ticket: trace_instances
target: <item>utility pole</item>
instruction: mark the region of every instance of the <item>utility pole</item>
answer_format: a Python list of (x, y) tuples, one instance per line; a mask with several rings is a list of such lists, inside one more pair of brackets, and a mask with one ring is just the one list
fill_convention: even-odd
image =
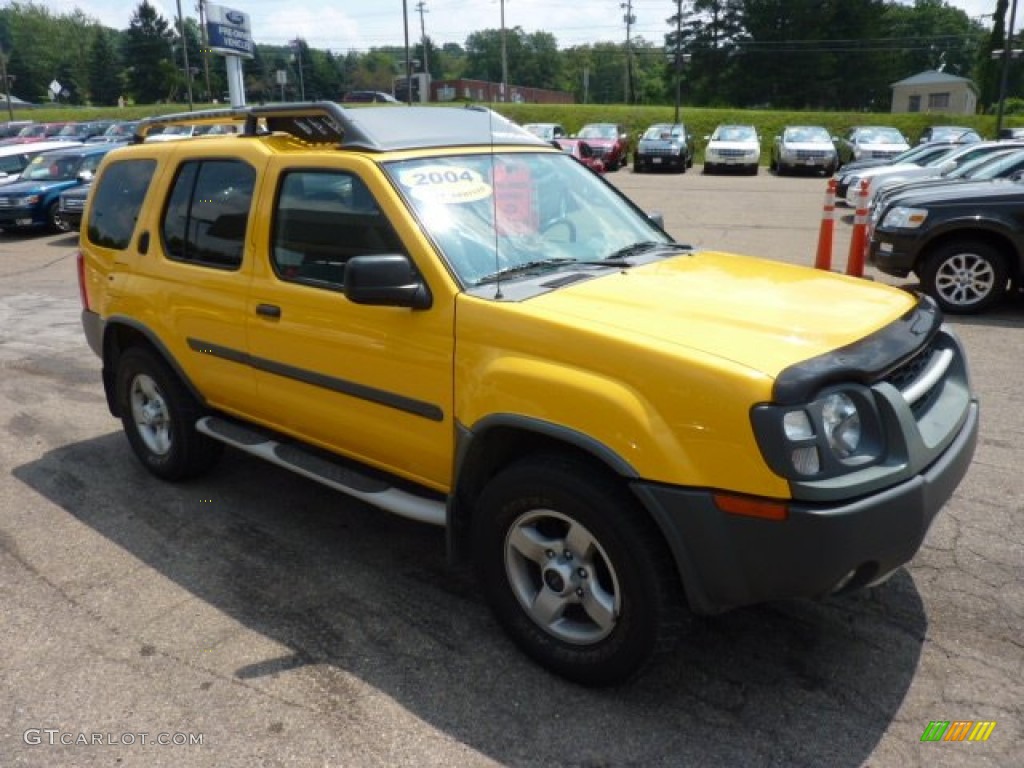
[(300, 100), (305, 102), (302, 54), (300, 37), (291, 41), (291, 45), (295, 51), (295, 57), (298, 69), (300, 89)]
[(1002, 66), (997, 113), (996, 130), (996, 138), (998, 139), (1002, 127), (1009, 66), (1010, 59), (1013, 53), (1013, 31), (1017, 6), (1017, 0), (1013, 0), (1011, 8), (1009, 25), (1007, 29), (1005, 42), (1002, 54)]
[(407, 0), (403, 0), (404, 41), (405, 57), (406, 89), (407, 96), (406, 100), (408, 105), (412, 106), (412, 83), (411, 79), (412, 71), (412, 65), (409, 47), (409, 34), (408, 15)]
[(676, 20), (675, 61), (675, 100), (674, 123), (679, 123), (680, 119), (681, 83), (681, 30), (682, 8), (682, 0), (676, 0), (677, 9)]
[(14, 118), (10, 87), (10, 80), (8, 76), (6, 67), (7, 59), (6, 55), (0, 46), (0, 76), (3, 80), (4, 93), (7, 103), (9, 118), (13, 123)]
[(625, 57), (625, 102), (630, 105), (633, 101), (633, 86), (631, 52), (631, 25), (636, 22), (636, 17), (632, 12), (632, 0), (627, 0), (619, 6), (626, 9), (624, 20), (626, 24)]
[(501, 60), (502, 76), (500, 100), (503, 102), (507, 101), (508, 75), (507, 55), (506, 34), (505, 17), (504, 12), (505, 4), (505, 0), (500, 0), (501, 18)]
[(191, 73), (188, 60), (187, 42), (185, 32), (184, 18), (182, 14), (181, 0), (177, 0), (177, 8), (179, 24), (179, 31), (183, 53), (183, 65), (186, 83), (189, 111), (193, 111), (193, 99), (191, 77)]
[(209, 45), (208, 34), (205, 16), (205, 0), (199, 0), (197, 6), (200, 18), (200, 28), (202, 48), (202, 53), (206, 91), (206, 101), (213, 101), (213, 96), (211, 90), (209, 63)]
[(426, 3), (421, 0), (417, 5), (416, 8), (420, 15), (421, 29), (421, 46), (423, 50), (423, 72), (427, 73), (429, 80), (429, 61), (427, 47), (427, 40), (425, 32), (424, 14), (429, 11), (426, 10)]

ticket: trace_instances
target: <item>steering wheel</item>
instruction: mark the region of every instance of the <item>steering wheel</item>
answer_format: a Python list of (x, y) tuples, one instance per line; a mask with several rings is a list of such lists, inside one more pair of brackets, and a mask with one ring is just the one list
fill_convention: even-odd
[(562, 215), (551, 219), (545, 223), (540, 227), (539, 234), (546, 237), (554, 230), (558, 228), (564, 228), (567, 236), (563, 239), (559, 237), (551, 237), (552, 240), (567, 242), (576, 242), (577, 238), (577, 229), (575, 224), (567, 215)]

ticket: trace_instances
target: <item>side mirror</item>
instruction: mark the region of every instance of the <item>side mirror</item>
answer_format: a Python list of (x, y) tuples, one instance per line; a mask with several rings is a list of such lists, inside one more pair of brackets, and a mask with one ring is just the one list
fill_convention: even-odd
[(652, 221), (660, 228), (664, 231), (664, 216), (662, 212), (657, 211), (647, 212), (647, 217)]
[(404, 254), (393, 253), (389, 254), (371, 254), (352, 257), (346, 262), (344, 280), (344, 295), (355, 304), (382, 306), (406, 307), (414, 309), (428, 309), (432, 304), (432, 298), (428, 288), (408, 257)]

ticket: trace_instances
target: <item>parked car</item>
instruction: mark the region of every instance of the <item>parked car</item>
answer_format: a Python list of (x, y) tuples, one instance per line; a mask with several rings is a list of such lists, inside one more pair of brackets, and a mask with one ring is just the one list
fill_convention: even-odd
[(31, 160), (17, 181), (0, 188), (0, 229), (15, 230), (44, 227), (56, 232), (67, 231), (67, 227), (60, 217), (59, 194), (66, 189), (86, 183), (91, 179), (103, 157), (114, 145), (107, 144), (79, 145), (38, 154)]
[(871, 215), (873, 220), (877, 219), (878, 213), (890, 202), (907, 195), (949, 184), (960, 184), (972, 181), (993, 180), (1006, 178), (1019, 180), (1024, 173), (1024, 148), (1009, 149), (976, 158), (948, 172), (935, 177), (921, 179), (886, 182), (877, 189), (871, 202)]
[(140, 121), (118, 121), (109, 126), (102, 134), (90, 137), (86, 143), (101, 143), (105, 142), (118, 143), (126, 143), (131, 141), (136, 127)]
[[(227, 445), (385, 510), (444, 528), (452, 562), (473, 561), (475, 580), (497, 620), (523, 652), (552, 672), (585, 685), (617, 685), (638, 673), (660, 651), (674, 651), (691, 609), (703, 614), (789, 598), (818, 597), (873, 587), (911, 560), (970, 465), (978, 433), (978, 408), (962, 346), (932, 301), (892, 286), (772, 260), (686, 246), (606, 180), (493, 111), (432, 106), (349, 109), (323, 102), (233, 109), (244, 135), (170, 144), (138, 143), (116, 149), (101, 165), (82, 223), (77, 264), (82, 326), (105, 396), (90, 404), (120, 419), (129, 449), (152, 476), (172, 483), (210, 472)], [(139, 126), (210, 118), (196, 111)], [(260, 130), (260, 117), (276, 126), (273, 135)]]
[(980, 134), (975, 130), (966, 126), (943, 125), (936, 125), (925, 128), (918, 141), (922, 144), (936, 141), (965, 143), (978, 142), (983, 140)]
[(973, 143), (962, 145), (953, 145), (944, 152), (922, 164), (900, 164), (866, 169), (856, 172), (849, 180), (846, 201), (849, 206), (856, 207), (860, 193), (860, 182), (867, 180), (867, 205), (870, 205), (878, 185), (890, 181), (898, 181), (939, 176), (954, 170), (964, 164), (983, 156), (1004, 151), (1015, 146), (1024, 148), (1024, 142), (1015, 143), (991, 141)]
[(843, 136), (834, 138), (841, 166), (855, 160), (870, 159), (890, 159), (911, 148), (910, 143), (897, 128), (886, 126), (858, 126), (848, 130)]
[(590, 123), (583, 126), (574, 138), (584, 139), (604, 162), (607, 171), (613, 171), (627, 164), (630, 147), (630, 142), (628, 134), (623, 126), (615, 123)]
[(69, 123), (65, 122), (47, 122), (45, 123), (31, 123), (23, 127), (13, 136), (0, 140), (0, 145), (5, 145), (43, 141), (54, 137)]
[(831, 176), (838, 167), (838, 156), (830, 134), (824, 127), (811, 125), (793, 125), (784, 127), (780, 133), (774, 137), (770, 160), (770, 169), (779, 175), (799, 170), (816, 172)]
[(592, 170), (600, 174), (605, 174), (606, 169), (604, 162), (587, 142), (581, 139), (569, 138), (560, 138), (552, 140), (553, 145), (571, 155)]
[(633, 171), (639, 173), (646, 170), (668, 169), (683, 172), (693, 166), (695, 153), (695, 141), (692, 134), (683, 123), (658, 123), (649, 126), (639, 138), (633, 156)]
[(15, 120), (13, 121), (8, 121), (0, 122), (0, 139), (8, 138), (12, 137), (24, 128), (34, 122), (30, 120)]
[(1002, 179), (942, 185), (901, 195), (880, 207), (869, 230), (868, 261), (884, 273), (902, 278), (914, 273), (920, 280), (922, 290), (932, 297), (944, 311), (959, 314), (977, 313), (991, 307), (1003, 298), (1009, 284), (1019, 288), (1024, 277), (1024, 182)]
[(528, 123), (521, 126), (526, 130), (538, 137), (546, 141), (550, 141), (568, 137), (568, 133), (562, 125), (557, 123)]
[(33, 157), (44, 152), (70, 147), (78, 146), (79, 142), (49, 140), (45, 141), (23, 144), (0, 146), (0, 185), (6, 185), (17, 181)]
[(71, 123), (64, 126), (56, 135), (56, 137), (85, 142), (92, 137), (100, 135), (116, 121), (109, 120), (102, 120), (100, 121), (90, 121)]
[(80, 229), (81, 221), (87, 199), (92, 187), (91, 181), (65, 190), (59, 194), (59, 215), (56, 224), (61, 231), (76, 231)]
[(712, 135), (704, 137), (708, 142), (705, 148), (703, 172), (707, 174), (726, 168), (742, 170), (754, 176), (759, 172), (761, 146), (760, 138), (755, 127), (751, 125), (741, 125), (725, 124), (717, 126)]
[(921, 165), (946, 154), (961, 145), (953, 143), (932, 142), (924, 145), (918, 145), (892, 158), (854, 161), (844, 165), (836, 172), (834, 176), (837, 182), (836, 195), (836, 202), (844, 203), (849, 191), (851, 181), (858, 178), (863, 171), (872, 171), (886, 167), (890, 168), (902, 165)]

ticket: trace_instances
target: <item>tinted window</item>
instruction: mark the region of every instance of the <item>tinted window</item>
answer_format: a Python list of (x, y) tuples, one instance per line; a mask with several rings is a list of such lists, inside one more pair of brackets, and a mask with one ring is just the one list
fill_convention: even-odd
[(93, 200), (87, 225), (88, 240), (97, 245), (122, 250), (128, 247), (133, 233), (134, 227), (156, 165), (154, 159), (120, 161), (112, 163), (108, 166), (93, 193)]
[(279, 189), (272, 230), (272, 265), (277, 275), (283, 279), (336, 289), (343, 286), (345, 265), (350, 257), (363, 254), (404, 252), (400, 240), (364, 183), (355, 175), (339, 172), (295, 171), (284, 176)]
[(241, 263), (255, 177), (255, 170), (243, 162), (228, 160), (185, 162), (178, 171), (164, 216), (162, 231), (166, 255), (171, 259), (224, 268), (237, 268)]

